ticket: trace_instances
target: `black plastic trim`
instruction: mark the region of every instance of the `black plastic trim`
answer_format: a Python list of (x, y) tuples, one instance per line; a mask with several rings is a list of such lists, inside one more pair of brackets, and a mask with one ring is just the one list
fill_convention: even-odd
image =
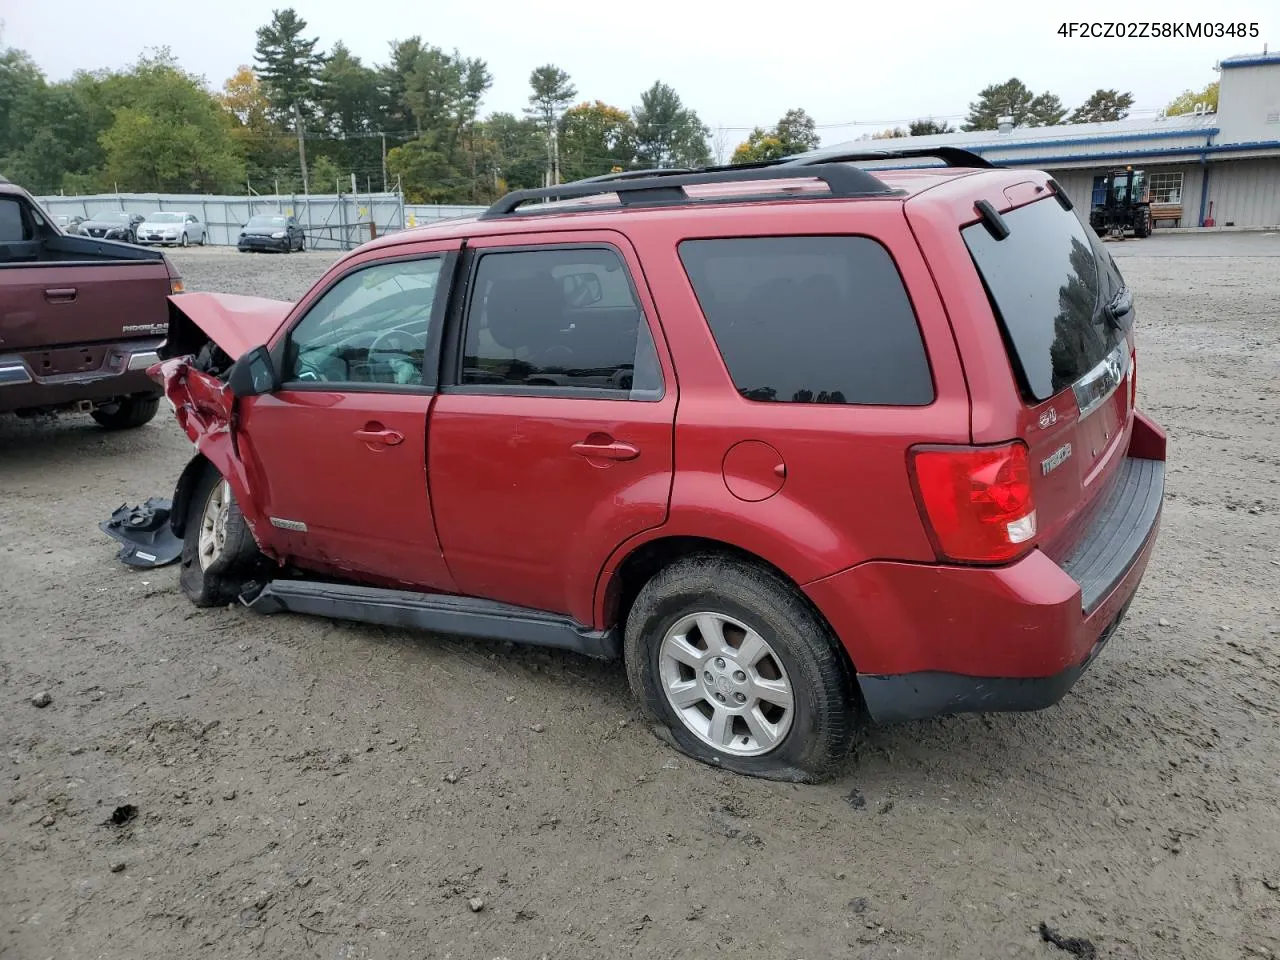
[(524, 644), (569, 650), (598, 659), (617, 659), (621, 653), (621, 640), (616, 630), (595, 631), (566, 616), (497, 602), (444, 594), (423, 593), (328, 582), (282, 579), (269, 582), (246, 605), (257, 613), (270, 614), (284, 611), (466, 636), (494, 638)]
[(868, 162), (902, 159), (929, 158), (942, 160), (949, 167), (995, 168), (995, 164), (975, 153), (961, 148), (942, 146), (878, 150), (849, 151), (836, 154), (819, 154), (814, 156), (786, 159), (780, 162), (786, 165), (812, 165), (829, 163)]
[[(834, 198), (892, 196), (899, 194), (868, 172), (837, 162), (831, 163), (820, 161), (793, 164), (781, 163), (764, 166), (736, 166), (708, 168), (694, 173), (665, 172), (643, 177), (577, 182), (544, 188), (514, 191), (496, 201), (479, 219), (492, 219), (540, 212), (519, 210), (522, 205), (537, 200), (559, 200), (615, 194), (623, 207), (648, 207), (669, 205), (801, 198), (814, 200), (814, 196), (787, 192), (764, 193), (739, 197), (689, 198), (682, 188), (686, 186), (757, 181), (767, 182), (812, 178), (824, 181)], [(553, 212), (564, 212), (564, 208), (552, 207)]]
[(965, 713), (1022, 712), (1046, 709), (1061, 700), (1099, 655), (1127, 613), (1128, 601), (1103, 632), (1083, 662), (1048, 677), (1022, 678), (981, 677), (934, 671), (894, 675), (858, 675), (858, 681), (867, 710), (875, 723), (888, 724)]
[(1130, 569), (1145, 545), (1160, 514), (1163, 497), (1166, 464), (1162, 461), (1126, 457), (1102, 506), (1091, 522), (1081, 542), (1061, 566), (1081, 587), (1083, 612), (1088, 615), (1103, 601)]
[(1050, 178), (1047, 182), (1060, 206), (1066, 211), (1070, 211), (1075, 207), (1073, 203), (1061, 186), (1056, 180)]
[(1010, 235), (1010, 229), (1002, 216), (989, 201), (982, 199), (975, 202), (975, 210), (978, 214), (982, 223), (986, 229), (996, 241), (1002, 241)]

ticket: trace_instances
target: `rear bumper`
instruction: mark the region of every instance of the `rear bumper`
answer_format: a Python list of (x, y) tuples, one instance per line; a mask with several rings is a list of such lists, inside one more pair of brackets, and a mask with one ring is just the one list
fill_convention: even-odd
[(1092, 662), (1117, 627), (1141, 581), (1158, 535), (1164, 483), (1163, 435), (1155, 425), (1141, 417), (1119, 480), (1074, 554), (1060, 565), (1038, 550), (1012, 564), (997, 568), (954, 567), (873, 561), (804, 587), (843, 641), (857, 670), (862, 694), (873, 720), (888, 722), (957, 713), (1043, 709), (1061, 699)]
[(141, 394), (160, 394), (160, 387), (146, 375), (147, 368), (158, 361), (159, 339), (114, 345), (106, 349), (102, 364), (97, 369), (63, 374), (41, 375), (38, 363), (34, 368), (30, 359), (34, 352), (24, 354), (0, 354), (0, 413), (21, 410), (57, 409), (86, 401), (107, 401), (118, 397)]

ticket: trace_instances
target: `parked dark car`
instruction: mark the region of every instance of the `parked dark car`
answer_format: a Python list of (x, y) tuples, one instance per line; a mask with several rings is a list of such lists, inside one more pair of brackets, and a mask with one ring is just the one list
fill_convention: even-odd
[(304, 231), (295, 217), (283, 215), (257, 215), (252, 217), (242, 229), (237, 242), (239, 252), (270, 251), (287, 253), (304, 250), (306, 242)]
[(132, 214), (125, 211), (108, 211), (95, 214), (80, 224), (78, 230), (81, 235), (99, 239), (117, 240), (132, 243), (137, 243), (137, 226), (143, 222), (144, 218), (142, 214)]
[[(729, 770), (784, 779), (821, 778), (844, 759), (863, 711), (876, 721), (1047, 707), (1063, 697), (1117, 631), (1157, 540), (1165, 476), (1166, 434), (1136, 407), (1135, 303), (1115, 262), (1047, 173), (997, 168), (970, 152), (945, 149), (816, 155), (749, 169), (675, 170), (512, 193), (478, 217), (383, 236), (340, 259), (297, 304), (202, 293), (175, 296), (161, 372), (179, 423), (199, 449), (175, 487), (171, 530), (185, 539), (179, 583), (198, 606), (243, 601), (264, 614), (283, 610), (541, 644), (621, 660), (645, 712), (689, 755)], [(948, 168), (898, 170), (857, 166), (859, 161), (941, 158)]]
[(87, 413), (108, 430), (138, 427), (153, 418), (159, 406), (160, 388), (145, 372), (158, 359), (157, 350), (167, 329), (168, 295), (182, 291), (181, 279), (162, 253), (120, 243), (61, 232), (27, 192), (0, 179), (0, 412), (25, 416), (67, 410)]

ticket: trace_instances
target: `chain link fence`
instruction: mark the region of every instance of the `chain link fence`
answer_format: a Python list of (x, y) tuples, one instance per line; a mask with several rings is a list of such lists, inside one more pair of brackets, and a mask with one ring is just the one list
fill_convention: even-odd
[(206, 226), (208, 244), (234, 246), (243, 225), (254, 215), (282, 214), (296, 217), (306, 233), (308, 249), (325, 250), (351, 249), (377, 236), (442, 220), (475, 215), (486, 208), (476, 206), (444, 205), (406, 205), (397, 193), (329, 195), (227, 196), (158, 194), (108, 194), (85, 196), (52, 196), (37, 198), (52, 217), (85, 218), (108, 211), (124, 211), (145, 216), (161, 211), (191, 213)]

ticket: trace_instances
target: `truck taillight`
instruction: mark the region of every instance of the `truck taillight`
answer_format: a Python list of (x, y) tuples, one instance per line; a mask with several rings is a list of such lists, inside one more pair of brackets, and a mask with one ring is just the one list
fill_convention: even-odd
[(1002, 563), (1029, 551), (1037, 531), (1026, 444), (1020, 441), (993, 447), (947, 446), (924, 446), (911, 449), (909, 460), (917, 498), (941, 559), (970, 563)]
[(170, 278), (171, 294), (180, 294), (184, 292), (185, 288), (183, 280), (180, 277), (174, 276)]

